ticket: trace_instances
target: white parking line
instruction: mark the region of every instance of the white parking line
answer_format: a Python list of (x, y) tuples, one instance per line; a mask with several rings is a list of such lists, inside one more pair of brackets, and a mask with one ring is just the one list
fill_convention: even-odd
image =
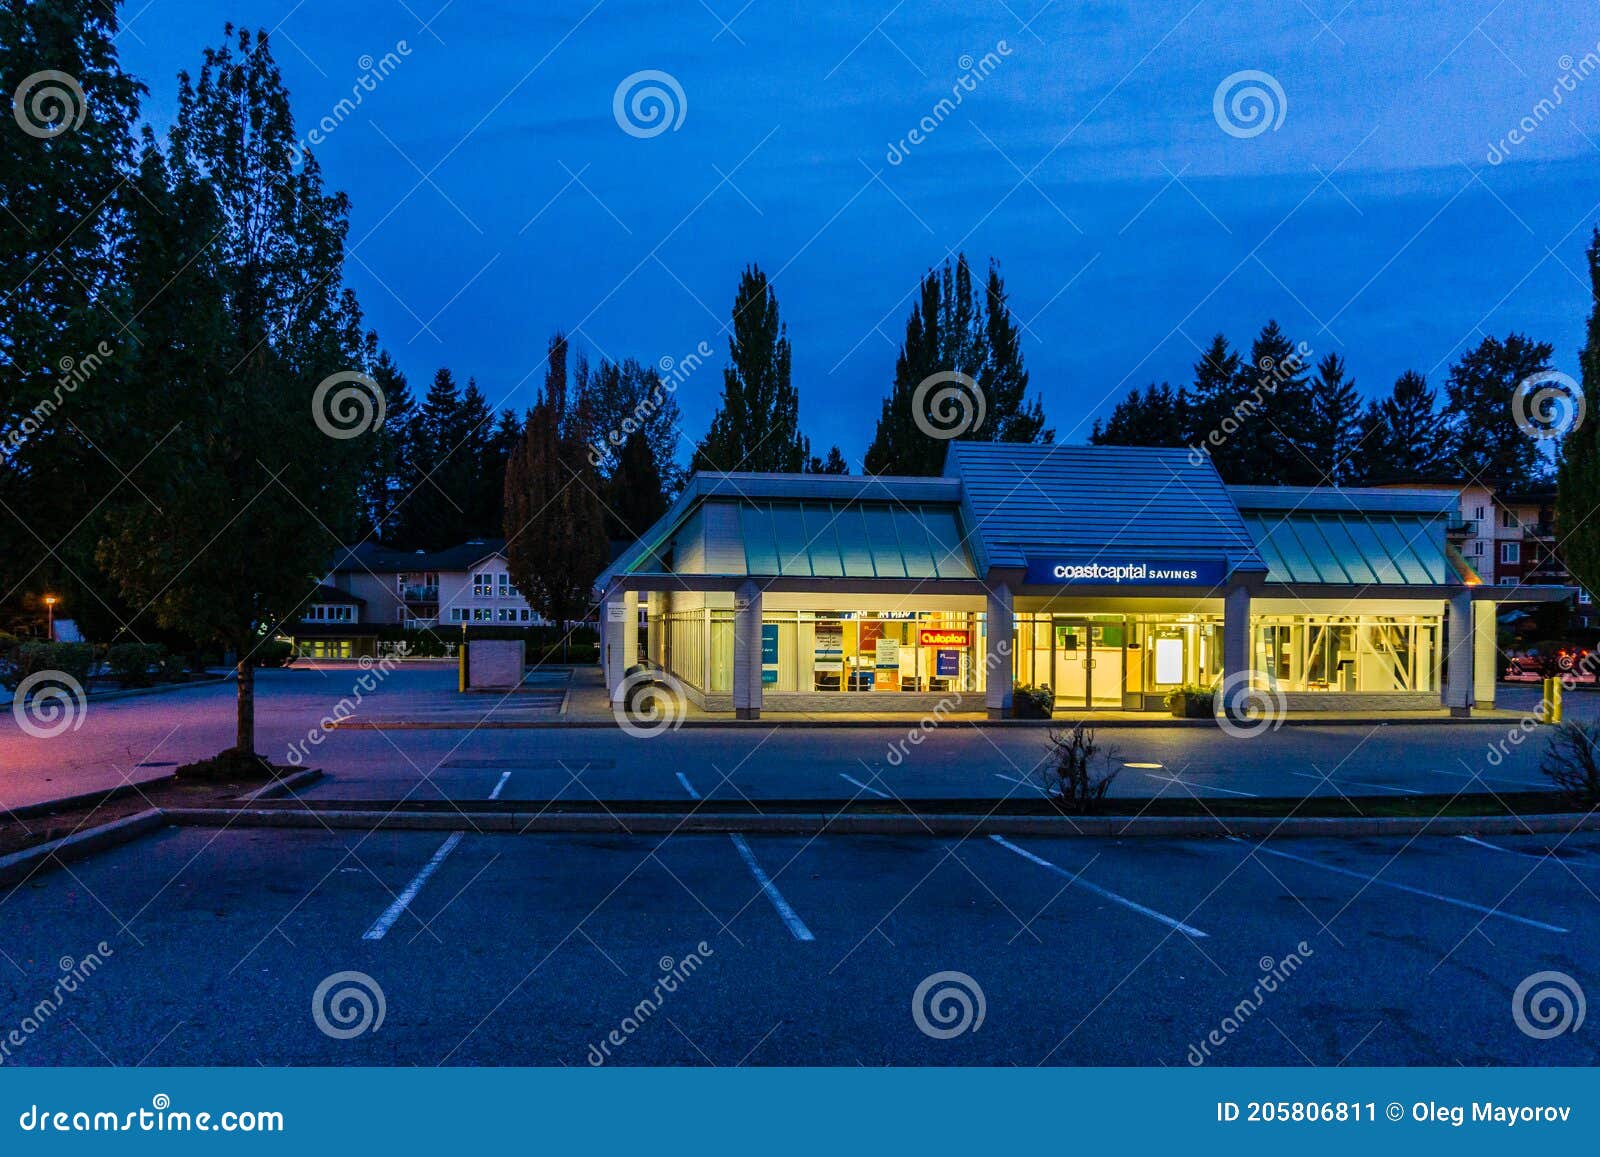
[[(813, 941), (815, 937), (759, 864), (743, 835), (738, 833), (730, 833), (730, 839), (756, 881), (794, 937), (801, 941)], [(677, 772), (677, 778), (692, 799), (698, 800), (702, 797), (682, 772)]]
[(1568, 933), (1568, 929), (1422, 889), (1274, 849), (1235, 837), (1228, 837), (1235, 842), (1245, 843), (1256, 852), (1294, 861), (1327, 871), (1422, 897), (1542, 930), (1563, 934)]
[(509, 770), (502, 773), (497, 784), (490, 794), (488, 798), (492, 800), (498, 799), (511, 774)]
[(1019, 786), (1028, 787), (1046, 794), (1045, 789), (1038, 784), (999, 773), (993, 773), (996, 777)]
[(841, 778), (862, 790), (873, 794), (881, 798), (890, 798), (888, 794), (860, 781), (845, 773), (840, 773)]
[(1335, 781), (1330, 778), (1306, 772), (1289, 772), (1293, 775), (1328, 783), (1330, 787), (1338, 788), (1344, 785), (1373, 788), (1398, 792), (1410, 795), (1418, 795), (1423, 793), (1416, 790), (1388, 784), (1349, 779)]
[(1207, 938), (1207, 933), (1085, 880), (1079, 874), (1071, 872), (1011, 842), (1000, 835), (992, 834), (991, 840), (1020, 856), (1065, 878), (1072, 884), (1128, 908), (1193, 938)]
[(1509, 778), (1501, 776), (1486, 775), (1441, 769), (1428, 769), (1435, 774), (1445, 775), (1456, 778), (1517, 785), (1522, 787), (1550, 789), (1552, 784), (1528, 780)]
[(451, 833), (428, 862), (370, 928), (363, 935), (363, 940), (372, 941), (381, 940), (413, 901), (427, 880), (460, 843), (465, 833), (459, 831)]
[(1205, 788), (1203, 790), (1221, 792), (1226, 794), (1250, 798), (1259, 798), (1257, 794), (1213, 785), (1202, 785), (1192, 784), (1178, 777), (1160, 775), (1150, 772), (1143, 773), (1150, 778), (1164, 781), (1188, 788), (1193, 794), (1196, 787)]

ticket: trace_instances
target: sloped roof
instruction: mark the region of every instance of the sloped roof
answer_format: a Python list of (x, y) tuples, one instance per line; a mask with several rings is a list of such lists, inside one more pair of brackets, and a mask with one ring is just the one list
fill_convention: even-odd
[(497, 538), (473, 540), (437, 551), (406, 551), (393, 548), (368, 540), (349, 548), (336, 555), (330, 567), (330, 573), (355, 572), (371, 572), (377, 574), (465, 571), (489, 556), (503, 553), (506, 540)]
[(1207, 456), (1196, 462), (1188, 449), (1063, 445), (1028, 445), (955, 441), (949, 447), (944, 474), (961, 480), (966, 531), (979, 556), (980, 573), (994, 567), (1025, 567), (1030, 555), (1080, 553), (1091, 557), (1133, 555), (1215, 560), (1229, 570), (1267, 570), (1224, 484)]
[(1453, 493), (1430, 490), (1273, 486), (1234, 486), (1228, 488), (1269, 567), (1269, 582), (1405, 586), (1439, 586), (1470, 582), (1450, 556), (1445, 537), (1445, 529), (1458, 507)]

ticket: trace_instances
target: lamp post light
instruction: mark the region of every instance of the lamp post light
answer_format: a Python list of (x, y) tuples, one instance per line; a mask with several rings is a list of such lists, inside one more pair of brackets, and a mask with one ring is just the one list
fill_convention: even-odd
[(52, 595), (45, 595), (44, 600), (47, 607), (47, 628), (49, 641), (54, 642), (53, 619), (54, 607), (58, 600), (56, 596)]

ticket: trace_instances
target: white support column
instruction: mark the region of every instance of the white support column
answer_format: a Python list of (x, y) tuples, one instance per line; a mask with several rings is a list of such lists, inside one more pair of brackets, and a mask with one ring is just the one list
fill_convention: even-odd
[(1013, 654), (1015, 647), (1015, 622), (1013, 593), (1008, 585), (990, 586), (987, 600), (985, 672), (985, 701), (987, 717), (991, 719), (1003, 719), (1011, 716), (1013, 708)]
[(647, 651), (649, 659), (655, 666), (665, 668), (666, 662), (665, 641), (667, 630), (664, 620), (666, 599), (665, 592), (652, 591), (647, 594)]
[(1237, 714), (1232, 707), (1249, 690), (1252, 591), (1247, 587), (1235, 586), (1227, 590), (1224, 603), (1223, 658), (1223, 687), (1227, 693), (1224, 701), (1217, 704), (1218, 711), (1231, 715)]
[(600, 626), (602, 653), (602, 669), (610, 700), (614, 706), (621, 704), (623, 697), (623, 679), (627, 667), (623, 664), (624, 651), (623, 630), (626, 613), (626, 605), (624, 592), (613, 590), (608, 592), (601, 604)]
[(736, 719), (759, 719), (762, 704), (761, 661), (762, 593), (760, 586), (753, 580), (740, 585), (735, 595), (732, 688)]
[(1448, 645), (1446, 676), (1443, 699), (1453, 717), (1470, 715), (1473, 699), (1475, 640), (1473, 599), (1469, 588), (1450, 597), (1447, 606), (1446, 632)]
[(638, 643), (638, 618), (639, 600), (637, 591), (630, 590), (623, 593), (623, 601), (625, 618), (622, 625), (621, 654), (622, 669), (624, 673), (639, 664)]
[(1474, 669), (1474, 706), (1494, 708), (1499, 666), (1497, 639), (1496, 604), (1487, 600), (1478, 600), (1473, 603), (1475, 644)]

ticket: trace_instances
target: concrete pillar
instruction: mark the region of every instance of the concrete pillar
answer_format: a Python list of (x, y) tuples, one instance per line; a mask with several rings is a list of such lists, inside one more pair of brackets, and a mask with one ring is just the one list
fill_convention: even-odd
[(756, 581), (746, 581), (740, 585), (735, 595), (732, 688), (736, 719), (759, 719), (762, 703), (761, 656), (762, 592)]
[(1499, 660), (1497, 643), (1496, 604), (1486, 599), (1473, 602), (1474, 626), (1474, 702), (1477, 707), (1494, 708), (1499, 666)]
[(986, 684), (985, 699), (987, 718), (1002, 719), (1011, 716), (1013, 709), (1013, 658), (1015, 647), (1015, 622), (1013, 593), (1008, 586), (990, 587), (987, 599), (985, 673)]
[(1448, 649), (1443, 701), (1453, 716), (1466, 716), (1470, 714), (1473, 698), (1475, 639), (1473, 602), (1469, 588), (1452, 596), (1447, 603), (1446, 629)]
[(625, 618), (622, 626), (621, 653), (621, 662), (624, 673), (639, 663), (638, 640), (638, 617), (639, 601), (637, 592), (630, 590), (623, 593), (623, 601)]
[(652, 591), (647, 594), (647, 651), (650, 662), (663, 669), (666, 665), (665, 641), (667, 630), (664, 620), (666, 599), (665, 592)]
[(626, 667), (623, 663), (624, 651), (623, 637), (626, 614), (626, 605), (624, 592), (614, 590), (607, 593), (601, 604), (600, 625), (602, 653), (602, 669), (610, 700), (615, 705), (621, 704), (623, 697), (623, 683)]
[(1251, 687), (1251, 615), (1252, 593), (1248, 587), (1234, 586), (1225, 593), (1223, 637), (1223, 687), (1226, 693), (1224, 700), (1216, 705), (1219, 710), (1235, 718), (1239, 713), (1234, 706)]

